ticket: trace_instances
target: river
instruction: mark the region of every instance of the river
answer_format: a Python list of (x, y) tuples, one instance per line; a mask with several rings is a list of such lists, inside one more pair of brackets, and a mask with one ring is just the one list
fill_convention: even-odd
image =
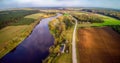
[(58, 13), (56, 16), (42, 19), (38, 25), (36, 25), (36, 26), (33, 30), (31, 34), (23, 41), (12, 51), (7, 54), (1, 59), (0, 58), (0, 63), (42, 63), (42, 59), (43, 61), (49, 54), (49, 47), (53, 45), (54, 43), (54, 39), (52, 35), (50, 33), (49, 29), (48, 24), (51, 20), (60, 16), (62, 15)]

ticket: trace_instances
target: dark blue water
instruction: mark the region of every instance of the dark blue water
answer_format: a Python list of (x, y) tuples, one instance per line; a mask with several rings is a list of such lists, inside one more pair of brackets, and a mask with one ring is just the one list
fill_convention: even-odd
[(53, 46), (54, 39), (52, 35), (50, 34), (48, 26), (49, 21), (50, 21), (55, 18), (56, 18), (62, 14), (57, 14), (57, 16), (48, 18), (42, 19), (39, 24), (35, 27), (30, 35), (19, 45), (13, 50), (6, 55), (1, 59), (0, 58), (0, 63), (42, 63), (42, 60), (46, 58), (49, 54), (49, 48), (52, 44)]

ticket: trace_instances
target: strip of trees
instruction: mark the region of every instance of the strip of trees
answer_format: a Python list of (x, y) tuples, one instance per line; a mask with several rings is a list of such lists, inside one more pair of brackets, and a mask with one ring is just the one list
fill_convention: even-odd
[(101, 19), (103, 18), (96, 15), (88, 13), (89, 14), (73, 14), (73, 15), (78, 21), (78, 23), (88, 22), (91, 23), (100, 23), (105, 22)]
[(110, 27), (115, 31), (119, 33), (120, 35), (120, 25), (107, 25)]
[(112, 17), (120, 20), (120, 10), (108, 9), (82, 9), (82, 11), (91, 12), (100, 14)]

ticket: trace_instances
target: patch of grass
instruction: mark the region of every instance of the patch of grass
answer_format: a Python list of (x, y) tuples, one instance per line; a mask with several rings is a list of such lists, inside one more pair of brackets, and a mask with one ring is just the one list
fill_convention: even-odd
[(42, 17), (47, 16), (43, 14), (45, 13), (35, 13), (37, 14), (33, 14), (23, 17), (26, 18), (36, 19), (40, 18), (40, 15)]
[(21, 34), (23, 31), (27, 31), (25, 30), (30, 26), (27, 25), (23, 25), (25, 26), (8, 26), (6, 27), (1, 30), (0, 31), (0, 44), (4, 42), (6, 42), (10, 40), (15, 37), (16, 37), (17, 34)]
[(110, 17), (102, 15), (98, 15), (102, 17), (103, 17), (104, 22), (102, 23), (94, 23), (90, 25), (92, 26), (100, 26), (113, 25), (120, 25), (120, 20)]
[(72, 56), (71, 55), (73, 54), (64, 53), (63, 54), (59, 56), (54, 59), (55, 62), (52, 63), (72, 63)]
[(69, 16), (69, 14), (67, 13), (65, 13), (64, 16)]

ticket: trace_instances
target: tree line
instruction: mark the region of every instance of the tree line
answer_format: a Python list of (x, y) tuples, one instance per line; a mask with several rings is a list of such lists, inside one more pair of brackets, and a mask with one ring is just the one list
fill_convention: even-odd
[(105, 22), (101, 19), (103, 18), (96, 15), (88, 13), (89, 14), (73, 14), (73, 18), (74, 16), (78, 21), (78, 23), (88, 22), (91, 23), (100, 23)]
[(108, 16), (115, 18), (120, 20), (120, 10), (107, 9), (82, 9), (82, 11), (90, 12), (95, 13), (96, 13)]
[(106, 25), (108, 26), (112, 28), (112, 29), (120, 34), (120, 25)]

